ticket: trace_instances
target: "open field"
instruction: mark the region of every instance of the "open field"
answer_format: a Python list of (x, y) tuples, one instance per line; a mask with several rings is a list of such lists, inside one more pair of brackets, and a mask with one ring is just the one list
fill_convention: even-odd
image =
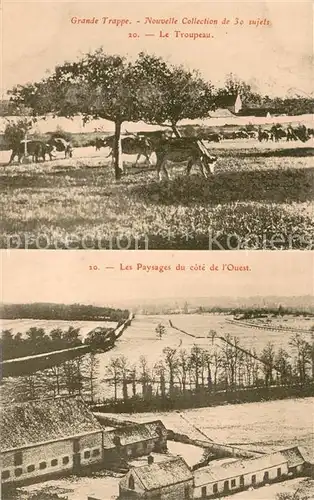
[(157, 182), (155, 169), (142, 165), (136, 169), (130, 165), (136, 158), (128, 154), (127, 173), (118, 184), (113, 180), (113, 172), (106, 159), (107, 149), (96, 153), (94, 148), (77, 148), (72, 159), (66, 160), (61, 158), (45, 163), (5, 166), (10, 152), (2, 152), (2, 165), (0, 178), (3, 189), (2, 201), (3, 225), (0, 247), (25, 248), (138, 248), (161, 249), (284, 248), (311, 249), (314, 228), (313, 213), (313, 185), (314, 151), (312, 140), (305, 143), (259, 143), (254, 140), (224, 141), (209, 146), (218, 157), (216, 173), (211, 179), (205, 180), (196, 172), (189, 178), (185, 177), (183, 164), (172, 164), (169, 169), (171, 180)]

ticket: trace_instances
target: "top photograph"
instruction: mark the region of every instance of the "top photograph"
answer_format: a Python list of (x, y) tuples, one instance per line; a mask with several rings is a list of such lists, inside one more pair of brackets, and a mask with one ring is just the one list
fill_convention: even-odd
[(2, 70), (0, 111), (0, 169), (2, 216), (0, 249), (111, 250), (314, 250), (314, 175), (313, 8), (311, 2), (114, 2), (24, 2), (4, 1), (2, 12)]

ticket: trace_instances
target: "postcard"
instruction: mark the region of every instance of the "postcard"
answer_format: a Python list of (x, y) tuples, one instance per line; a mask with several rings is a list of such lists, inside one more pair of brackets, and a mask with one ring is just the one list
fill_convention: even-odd
[(194, 250), (307, 250), (313, 249), (313, 11), (311, 2), (61, 2), (3, 1), (1, 135), (1, 179), (3, 187), (3, 229), (0, 246), (7, 249)]
[(310, 252), (248, 252), (244, 261), (245, 252), (100, 252), (12, 251), (3, 253), (2, 364), (3, 381), (1, 386), (2, 498), (6, 500), (40, 499), (47, 500), (213, 499), (223, 497), (229, 500), (253, 500), (312, 499), (314, 494), (313, 375), (313, 322), (314, 314), (312, 269), (313, 258)]

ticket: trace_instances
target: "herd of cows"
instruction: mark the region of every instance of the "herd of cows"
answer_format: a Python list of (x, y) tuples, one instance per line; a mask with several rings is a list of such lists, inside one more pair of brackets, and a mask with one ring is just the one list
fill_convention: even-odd
[[(135, 134), (127, 133), (121, 137), (121, 153), (137, 155), (135, 166), (139, 161), (141, 156), (145, 157), (147, 164), (151, 164), (151, 155), (155, 152), (157, 175), (160, 179), (162, 174), (169, 177), (166, 167), (167, 161), (188, 162), (186, 171), (188, 175), (194, 165), (200, 165), (202, 174), (206, 177), (214, 172), (217, 157), (210, 153), (208, 143), (213, 142), (219, 142), (226, 139), (255, 139), (261, 142), (273, 141), (277, 142), (281, 140), (292, 141), (298, 140), (305, 142), (314, 136), (314, 130), (301, 125), (294, 127), (290, 125), (286, 128), (277, 124), (268, 129), (259, 126), (257, 130), (248, 130), (244, 128), (236, 132), (212, 133), (201, 132), (195, 137), (173, 137), (171, 131), (140, 132)], [(9, 163), (10, 165), (17, 156), (20, 163), (25, 156), (31, 157), (32, 162), (45, 161), (47, 156), (52, 161), (56, 156), (56, 152), (64, 152), (65, 158), (71, 158), (73, 153), (73, 147), (71, 143), (60, 137), (53, 137), (46, 141), (40, 140), (24, 140), (13, 147)], [(104, 147), (110, 150), (108, 157), (114, 158), (115, 136), (97, 137), (93, 143), (97, 151)]]

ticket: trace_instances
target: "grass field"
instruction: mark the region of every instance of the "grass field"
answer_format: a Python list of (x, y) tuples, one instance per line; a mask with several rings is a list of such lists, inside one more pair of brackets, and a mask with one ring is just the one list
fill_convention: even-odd
[(184, 164), (169, 165), (171, 181), (157, 181), (155, 169), (142, 166), (135, 168), (130, 164), (135, 159), (129, 155), (126, 175), (117, 184), (113, 178), (113, 171), (108, 162), (106, 149), (96, 153), (92, 147), (75, 149), (73, 158), (69, 160), (61, 158), (44, 163), (4, 166), (9, 156), (9, 152), (2, 152), (2, 165), (0, 177), (3, 192), (1, 201), (3, 217), (1, 248), (104, 248), (195, 249), (246, 248), (254, 249), (271, 248), (311, 249), (314, 225), (313, 216), (313, 187), (314, 149), (310, 143), (261, 144), (254, 140), (248, 141), (238, 140), (209, 145), (218, 158), (215, 176), (210, 179), (204, 180), (197, 171), (188, 179), (184, 174)]

